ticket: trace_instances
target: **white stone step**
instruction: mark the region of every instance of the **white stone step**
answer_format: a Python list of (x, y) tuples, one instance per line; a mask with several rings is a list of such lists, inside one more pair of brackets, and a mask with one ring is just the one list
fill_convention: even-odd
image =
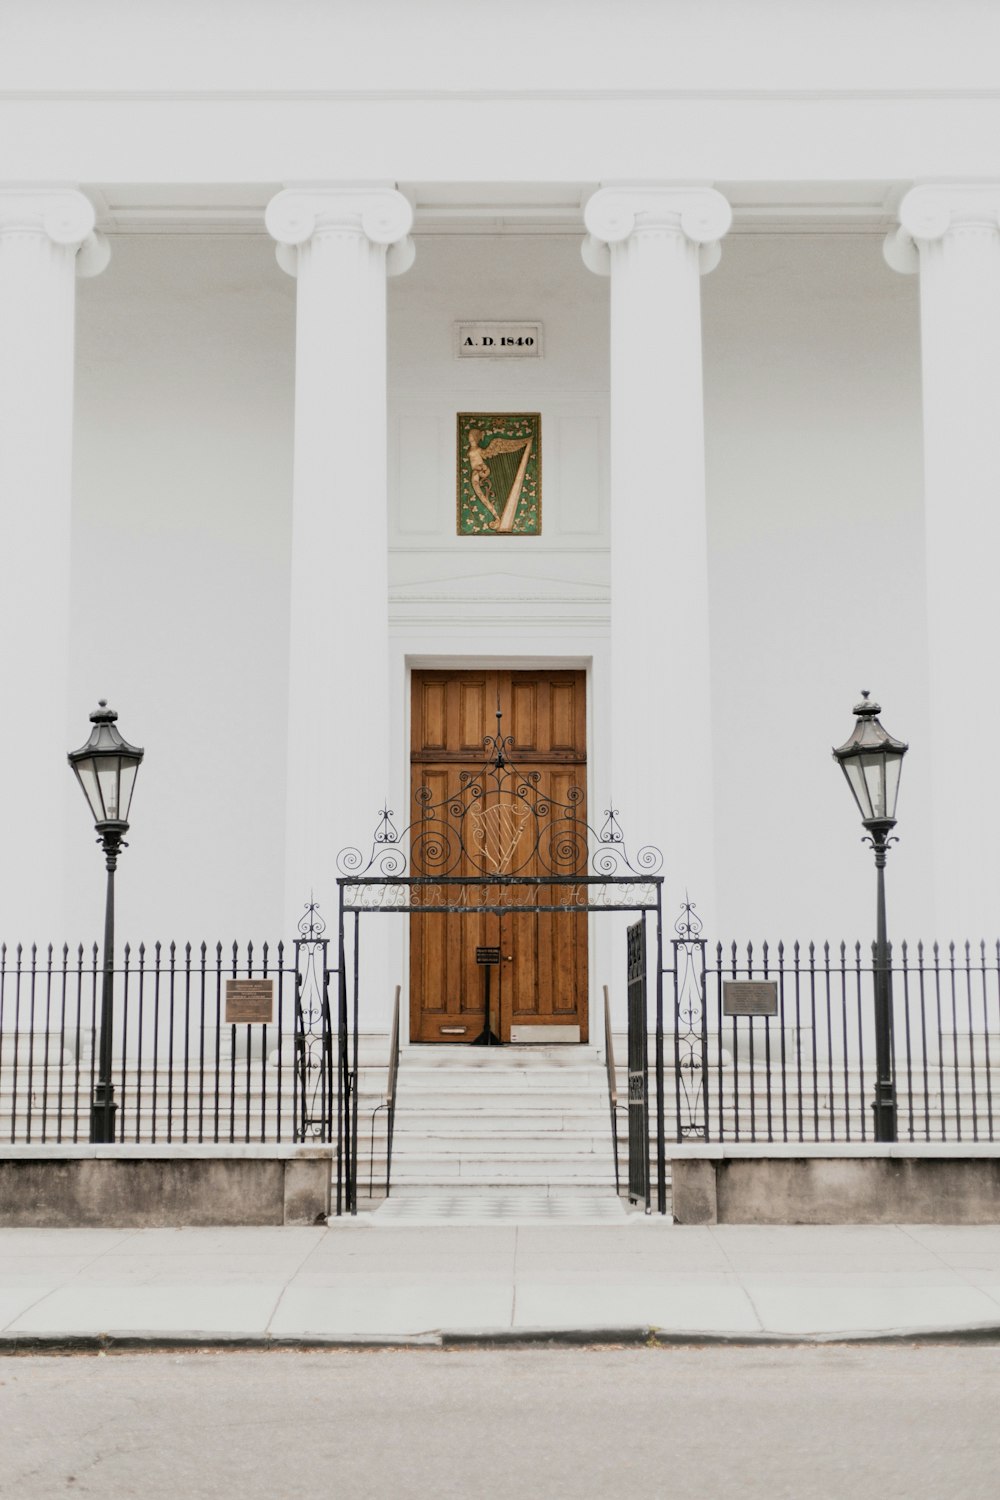
[(424, 1186), (459, 1184), (481, 1187), (510, 1184), (543, 1186), (552, 1189), (585, 1185), (602, 1188), (614, 1195), (613, 1164), (609, 1161), (597, 1167), (583, 1162), (573, 1171), (569, 1166), (557, 1171), (546, 1160), (530, 1161), (513, 1160), (491, 1163), (462, 1161), (458, 1159), (433, 1162), (398, 1170), (394, 1154), (392, 1177), (393, 1190), (403, 1185)]
[(402, 1224), (417, 1227), (445, 1222), (468, 1225), (553, 1223), (574, 1224), (606, 1223), (619, 1224), (627, 1222), (627, 1211), (622, 1201), (605, 1192), (579, 1188), (548, 1192), (531, 1189), (444, 1189), (397, 1187), (372, 1216), (372, 1225), (377, 1228)]
[(410, 1134), (394, 1136), (394, 1158), (399, 1164), (409, 1156), (433, 1155), (443, 1157), (458, 1156), (469, 1159), (485, 1159), (520, 1157), (562, 1157), (599, 1155), (611, 1160), (611, 1143), (595, 1137), (594, 1132), (577, 1131), (536, 1134), (529, 1132), (483, 1132), (477, 1131), (458, 1136), (434, 1132), (421, 1132), (419, 1139)]
[(605, 1071), (591, 1048), (557, 1047), (478, 1049), (436, 1046), (428, 1049), (412, 1047), (404, 1051), (399, 1072), (392, 1177), (394, 1191), (431, 1190), (436, 1186), (484, 1189), (510, 1186), (555, 1192), (587, 1188), (614, 1197), (614, 1173)]
[(558, 1134), (603, 1135), (606, 1131), (610, 1136), (610, 1119), (606, 1111), (603, 1117), (584, 1112), (548, 1111), (518, 1112), (515, 1116), (498, 1109), (471, 1113), (440, 1111), (425, 1114), (421, 1112), (421, 1127), (426, 1136), (456, 1139), (468, 1139), (473, 1135), (489, 1138), (501, 1137), (515, 1139)]

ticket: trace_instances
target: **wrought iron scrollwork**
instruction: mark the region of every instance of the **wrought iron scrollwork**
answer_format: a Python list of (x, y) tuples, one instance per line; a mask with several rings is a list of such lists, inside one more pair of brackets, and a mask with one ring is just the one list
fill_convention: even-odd
[(315, 901), (310, 899), (299, 922), (296, 943), (295, 1054), (296, 1078), (296, 1139), (331, 1141), (333, 1128), (332, 1105), (333, 1062), (332, 1057), (332, 1022), (329, 1004), (328, 941), (325, 936), (326, 924)]
[(672, 944), (674, 953), (675, 1057), (677, 1139), (707, 1139), (708, 1116), (707, 1087), (707, 1017), (705, 1001), (705, 941), (702, 937), (703, 924), (693, 904), (686, 898), (674, 927), (676, 935)]
[(573, 784), (561, 800), (543, 792), (539, 771), (521, 772), (513, 761), (514, 739), (502, 731), (502, 713), (498, 707), (496, 732), (482, 741), (486, 759), (477, 771), (460, 770), (458, 791), (437, 801), (430, 786), (421, 786), (414, 792), (415, 814), (409, 826), (398, 832), (389, 807), (382, 808), (367, 857), (358, 847), (346, 847), (336, 858), (340, 875), (362, 879), (404, 877), (409, 873), (441, 878), (470, 874), (515, 878), (527, 873), (569, 878), (589, 872), (605, 878), (655, 876), (662, 869), (662, 853), (652, 845), (643, 846), (631, 859), (615, 807), (608, 808), (599, 831), (585, 819), (585, 789)]

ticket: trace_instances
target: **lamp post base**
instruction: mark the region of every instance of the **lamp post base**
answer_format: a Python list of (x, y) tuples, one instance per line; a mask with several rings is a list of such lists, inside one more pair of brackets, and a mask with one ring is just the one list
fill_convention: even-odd
[(114, 1097), (114, 1089), (109, 1084), (106, 1089), (101, 1083), (96, 1083), (91, 1107), (90, 1126), (90, 1142), (98, 1144), (113, 1144), (116, 1139), (116, 1121), (117, 1107)]

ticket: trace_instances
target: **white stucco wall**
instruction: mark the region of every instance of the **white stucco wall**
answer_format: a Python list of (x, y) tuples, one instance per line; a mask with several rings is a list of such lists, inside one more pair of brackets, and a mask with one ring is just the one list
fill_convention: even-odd
[[(876, 235), (732, 234), (719, 269), (703, 282), (718, 896), (717, 932), (732, 936), (867, 937), (871, 924), (871, 863), (829, 747), (846, 737), (860, 687), (880, 695), (889, 729), (913, 741), (900, 800), (902, 843), (890, 862), (893, 931), (930, 932), (925, 652), (916, 286), (885, 269)], [(79, 305), (71, 723), (82, 741), (92, 700), (106, 693), (120, 712), (122, 730), (148, 747), (134, 806), (132, 845), (121, 862), (121, 933), (134, 937), (276, 937), (282, 903), (294, 284), (279, 271), (265, 236), (117, 236), (110, 270), (81, 287)], [(576, 235), (422, 235), (415, 269), (390, 287), (390, 487), (394, 785), (387, 795), (401, 799), (407, 779), (406, 667), (443, 661), (570, 661), (591, 667), (591, 797), (603, 807), (607, 728), (607, 285), (582, 268)], [(543, 411), (544, 529), (541, 539), (458, 539), (454, 533), (454, 412), (489, 406)], [(545, 322), (546, 359), (502, 366), (454, 361), (452, 321), (480, 317), (539, 317)], [(67, 808), (71, 933), (97, 934), (101, 875), (82, 804)], [(685, 719), (684, 642), (677, 642), (675, 679), (649, 688), (668, 697), (675, 733), (698, 733)], [(668, 907), (684, 896), (667, 854)], [(651, 546), (669, 548), (669, 505)], [(344, 765), (330, 774), (351, 774), (349, 712)], [(598, 954), (595, 982), (615, 960)], [(330, 558), (331, 588), (345, 559)]]
[(887, 879), (893, 935), (925, 936), (935, 930), (930, 890), (930, 834), (918, 304), (915, 284), (887, 270), (875, 235), (735, 234), (728, 240), (720, 268), (703, 282), (719, 923), (725, 933), (738, 937), (866, 938), (873, 926), (874, 876), (849, 791), (827, 751), (848, 738), (861, 688), (870, 689), (883, 705), (886, 728), (911, 743), (900, 794), (900, 846), (891, 854)]
[[(132, 833), (118, 873), (122, 936), (224, 939), (278, 937), (283, 875), (294, 313), (294, 284), (278, 269), (267, 237), (117, 236), (108, 272), (83, 286), (79, 297), (71, 714), (76, 744), (86, 739), (88, 713), (103, 695), (119, 710), (121, 732), (147, 748), (133, 803)], [(77, 793), (67, 834), (70, 935), (98, 935), (103, 900), (99, 854), (91, 845), (83, 800)]]

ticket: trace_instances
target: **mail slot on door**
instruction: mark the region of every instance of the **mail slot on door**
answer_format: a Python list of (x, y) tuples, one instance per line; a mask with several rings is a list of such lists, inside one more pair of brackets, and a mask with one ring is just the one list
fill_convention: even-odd
[(777, 1016), (778, 1010), (777, 983), (772, 981), (723, 981), (723, 1015), (728, 1016)]

